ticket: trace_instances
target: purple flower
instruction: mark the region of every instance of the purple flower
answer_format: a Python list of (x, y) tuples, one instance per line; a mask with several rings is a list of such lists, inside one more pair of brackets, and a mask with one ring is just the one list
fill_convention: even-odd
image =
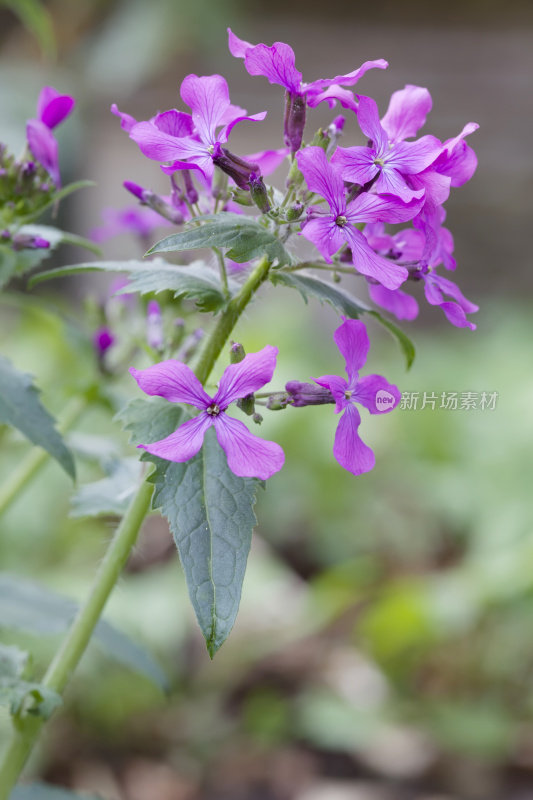
[(250, 433), (244, 424), (224, 413), (230, 404), (255, 392), (271, 380), (276, 365), (277, 347), (267, 346), (257, 353), (248, 354), (241, 362), (229, 365), (222, 374), (217, 393), (212, 398), (207, 394), (198, 379), (187, 365), (172, 359), (154, 365), (142, 371), (131, 368), (130, 372), (144, 392), (149, 395), (159, 395), (172, 402), (185, 403), (200, 409), (200, 414), (180, 425), (176, 431), (161, 441), (139, 446), (156, 456), (175, 462), (186, 462), (200, 451), (205, 433), (209, 427), (214, 426), (217, 438), (227, 457), (230, 469), (238, 476), (267, 479), (282, 468), (284, 461), (284, 452), (278, 444), (263, 440)]
[(164, 343), (164, 336), (162, 315), (160, 306), (158, 302), (154, 300), (150, 300), (147, 307), (146, 326), (147, 343), (152, 348), (156, 350), (162, 350)]
[(316, 384), (330, 390), (336, 403), (335, 413), (344, 412), (340, 418), (335, 437), (333, 452), (336, 459), (345, 469), (356, 476), (369, 471), (374, 467), (375, 461), (374, 453), (359, 437), (358, 430), (361, 420), (360, 415), (355, 405), (356, 402), (365, 407), (373, 414), (387, 413), (397, 406), (401, 398), (401, 394), (396, 386), (388, 383), (382, 376), (373, 374), (359, 379), (359, 370), (366, 361), (370, 345), (365, 325), (361, 321), (346, 319), (334, 333), (334, 339), (346, 363), (347, 380), (340, 376), (328, 375), (315, 379)]
[[(402, 140), (405, 135), (413, 136), (421, 119), (420, 113), (409, 116), (409, 106), (401, 114), (397, 104), (392, 102), (385, 117), (387, 128), (380, 123), (377, 105), (372, 98), (360, 96), (357, 115), (360, 128), (372, 143), (368, 146), (358, 146), (346, 148), (339, 147), (332, 158), (332, 162), (339, 166), (343, 179), (362, 185), (374, 180), (375, 191), (381, 194), (391, 194), (407, 202), (424, 195), (424, 189), (414, 189), (409, 186), (405, 176), (418, 174), (434, 162), (442, 151), (443, 146), (435, 137), (427, 135), (414, 142), (407, 142)], [(410, 87), (424, 92), (428, 92), (418, 87)], [(390, 130), (395, 138), (390, 139)]]
[(101, 243), (111, 238), (124, 234), (133, 234), (140, 237), (145, 244), (155, 229), (162, 226), (170, 226), (169, 222), (150, 208), (132, 206), (121, 209), (106, 208), (102, 210), (101, 215), (104, 221), (104, 225), (92, 229), (89, 235), (94, 242)]
[(301, 233), (317, 247), (327, 261), (331, 264), (331, 258), (345, 243), (351, 248), (353, 265), (361, 273), (377, 281), (387, 288), (396, 289), (407, 279), (408, 273), (406, 269), (384, 258), (372, 250), (363, 234), (352, 225), (356, 223), (381, 221), (395, 223), (406, 221), (414, 216), (420, 208), (420, 202), (415, 200), (408, 205), (392, 198), (386, 199), (373, 194), (363, 193), (348, 203), (345, 198), (344, 183), (339, 171), (329, 163), (323, 150), (316, 145), (297, 152), (298, 166), (304, 175), (309, 189), (325, 198), (330, 206), (330, 213), (314, 212), (304, 225)]
[(93, 334), (93, 344), (99, 358), (102, 358), (105, 353), (115, 342), (115, 338), (110, 328), (106, 326), (102, 326)]
[(52, 87), (44, 87), (39, 96), (37, 106), (37, 119), (28, 120), (26, 129), (28, 145), (34, 157), (50, 175), (54, 181), (56, 187), (60, 187), (61, 183), (59, 168), (58, 149), (57, 141), (52, 133), (52, 129), (62, 122), (73, 110), (75, 103), (74, 98), (68, 95), (61, 95)]
[(267, 78), (271, 84), (276, 84), (286, 88), (286, 103), (284, 127), (286, 145), (295, 153), (300, 147), (305, 123), (306, 105), (313, 107), (326, 100), (332, 108), (337, 100), (345, 107), (350, 108), (354, 106), (353, 94), (341, 87), (354, 85), (369, 69), (376, 68), (384, 69), (389, 65), (382, 59), (367, 61), (360, 67), (352, 72), (329, 79), (320, 79), (307, 84), (303, 82), (301, 72), (296, 69), (294, 50), (284, 42), (276, 42), (270, 47), (264, 44), (253, 45), (239, 38), (228, 28), (228, 43), (231, 54), (236, 57), (244, 59), (245, 67), (250, 75), (261, 75)]
[(248, 117), (245, 110), (230, 103), (227, 81), (221, 75), (201, 76), (190, 74), (182, 82), (180, 92), (182, 100), (191, 108), (192, 116), (183, 112), (172, 110), (157, 115), (150, 121), (137, 123), (129, 128), (130, 137), (137, 143), (145, 156), (160, 162), (174, 162), (169, 166), (162, 169), (168, 174), (182, 168), (197, 168), (208, 178), (214, 173), (213, 154), (215, 147), (225, 144), (233, 127), (243, 120), (259, 121), (265, 119), (266, 111)]

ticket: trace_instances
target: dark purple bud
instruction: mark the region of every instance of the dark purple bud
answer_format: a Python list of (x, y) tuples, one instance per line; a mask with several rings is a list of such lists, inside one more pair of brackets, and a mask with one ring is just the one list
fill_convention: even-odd
[(183, 215), (180, 210), (166, 202), (163, 198), (150, 190), (145, 189), (142, 193), (142, 203), (146, 205), (166, 219), (173, 223), (178, 225), (183, 223), (184, 219)]
[(249, 189), (250, 180), (252, 175), (260, 176), (261, 172), (258, 164), (244, 160), (223, 147), (217, 142), (214, 147), (212, 158), (214, 164), (233, 179), (239, 188), (244, 189)]
[(124, 181), (123, 184), (124, 188), (142, 202), (144, 203), (143, 196), (145, 189), (139, 185), (133, 182), (129, 181)]
[(185, 193), (188, 200), (190, 204), (194, 204), (198, 202), (199, 196), (197, 191), (194, 185), (192, 177), (190, 170), (183, 170), (183, 175), (185, 186)]
[(93, 334), (93, 345), (99, 358), (101, 358), (105, 353), (115, 342), (115, 338), (110, 329), (106, 326), (102, 326)]
[(41, 237), (27, 234), (16, 234), (13, 238), (13, 250), (32, 249), (47, 249), (51, 246), (49, 242)]
[(161, 350), (163, 348), (164, 340), (163, 328), (161, 311), (158, 301), (152, 300), (148, 302), (147, 311), (147, 342), (150, 347), (157, 350)]
[(265, 185), (261, 176), (253, 173), (250, 176), (249, 184), (251, 197), (255, 204), (264, 215), (270, 210), (271, 206), (268, 197)]
[(236, 342), (232, 342), (230, 349), (230, 363), (234, 364), (242, 361), (245, 357), (245, 352), (244, 348), (241, 343)]
[(335, 401), (332, 394), (329, 390), (314, 384), (296, 381), (291, 381), (286, 384), (285, 388), (291, 399), (291, 404), (296, 407), (334, 403)]
[(284, 136), (285, 144), (290, 148), (292, 153), (300, 149), (306, 120), (306, 98), (301, 95), (286, 91), (285, 100), (284, 129)]

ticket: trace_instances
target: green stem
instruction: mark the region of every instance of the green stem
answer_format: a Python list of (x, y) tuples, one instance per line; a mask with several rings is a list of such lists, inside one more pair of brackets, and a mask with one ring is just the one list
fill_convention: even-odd
[[(47, 451), (39, 447), (34, 447), (21, 461), (0, 488), (0, 515), (2, 515), (50, 457)], [(68, 403), (58, 427), (59, 432), (65, 432), (77, 421), (86, 407), (87, 401), (83, 398), (75, 397)]]
[(213, 250), (217, 258), (219, 265), (219, 269), (223, 292), (226, 299), (229, 300), (230, 296), (227, 273), (226, 268), (224, 256), (219, 248), (213, 246)]
[(236, 323), (255, 292), (268, 276), (270, 261), (264, 256), (240, 289), (238, 294), (228, 303), (215, 328), (207, 340), (198, 360), (195, 371), (196, 375), (203, 385), (206, 381), (213, 367)]
[[(143, 482), (138, 492), (118, 527), (94, 580), (92, 589), (85, 605), (81, 607), (66, 637), (43, 678), (42, 684), (60, 694), (64, 691), (87, 646), (109, 596), (118, 578), (136, 540), (141, 525), (149, 509), (153, 488), (151, 484)], [(43, 718), (25, 717), (17, 723), (9, 746), (4, 755), (0, 770), (0, 800), (7, 800), (33, 748), (44, 722)]]
[[(136, 540), (140, 528), (149, 509), (153, 486), (144, 481), (121, 522), (112, 540), (95, 578), (93, 586), (85, 605), (81, 607), (68, 633), (44, 677), (42, 684), (62, 695), (87, 646), (107, 601)], [(200, 356), (196, 370), (197, 377), (204, 384), (240, 316), (255, 292), (268, 276), (270, 263), (266, 257), (259, 262), (237, 295), (229, 302), (208, 339)], [(7, 800), (35, 744), (44, 723), (43, 718), (25, 717), (16, 724), (12, 738), (0, 764), (0, 800)]]
[(329, 265), (311, 262), (302, 262), (292, 267), (286, 267), (279, 271), (282, 272), (295, 272), (304, 269), (316, 269), (353, 275), (356, 275), (354, 269), (349, 267), (342, 267), (336, 264)]

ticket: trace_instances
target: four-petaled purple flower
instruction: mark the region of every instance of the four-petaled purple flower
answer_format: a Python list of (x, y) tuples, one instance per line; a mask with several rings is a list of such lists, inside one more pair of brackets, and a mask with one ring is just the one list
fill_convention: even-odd
[(444, 147), (434, 136), (426, 135), (413, 142), (403, 141), (406, 137), (414, 136), (420, 126), (424, 124), (427, 111), (431, 108), (431, 99), (427, 90), (420, 87), (406, 86), (404, 90), (393, 94), (388, 110), (380, 124), (377, 104), (370, 97), (360, 96), (357, 114), (359, 126), (370, 141), (370, 146), (338, 147), (331, 160), (339, 167), (344, 180), (363, 185), (375, 179), (374, 188), (378, 193), (395, 195), (405, 202), (424, 196), (424, 188), (413, 188), (408, 185), (406, 176), (420, 173), (436, 160)]
[(341, 87), (355, 85), (358, 81), (369, 69), (376, 68), (384, 69), (389, 65), (382, 59), (366, 61), (357, 69), (349, 73), (329, 79), (319, 79), (310, 83), (303, 83), (302, 73), (296, 69), (294, 51), (287, 43), (276, 42), (270, 47), (264, 44), (253, 45), (239, 38), (228, 28), (228, 43), (231, 54), (244, 60), (245, 68), (251, 76), (261, 75), (267, 78), (271, 84), (276, 84), (286, 88), (286, 104), (284, 124), (285, 143), (294, 153), (300, 148), (305, 124), (306, 106), (315, 107), (321, 102), (326, 101), (331, 108), (337, 100), (345, 107), (355, 109), (355, 102), (352, 93)]
[(345, 243), (350, 247), (354, 266), (361, 273), (377, 281), (388, 289), (397, 289), (408, 277), (407, 270), (374, 252), (361, 232), (354, 227), (354, 223), (379, 221), (398, 223), (412, 219), (420, 208), (421, 202), (416, 199), (407, 204), (394, 198), (383, 198), (366, 192), (347, 203), (345, 195), (344, 184), (340, 173), (327, 159), (323, 149), (317, 146), (312, 146), (298, 152), (296, 157), (309, 189), (326, 199), (330, 207), (330, 213), (314, 212), (302, 228), (302, 235), (314, 244), (330, 264), (333, 256)]
[(37, 118), (28, 120), (26, 130), (28, 145), (34, 157), (50, 175), (58, 188), (61, 184), (58, 154), (58, 145), (52, 130), (64, 120), (71, 112), (75, 105), (75, 99), (69, 95), (61, 95), (54, 87), (44, 86), (40, 93), (37, 104)]
[(209, 427), (214, 426), (217, 438), (227, 457), (230, 469), (238, 476), (268, 479), (282, 468), (284, 461), (284, 452), (277, 443), (261, 439), (252, 434), (243, 423), (225, 413), (230, 404), (257, 391), (271, 380), (276, 365), (277, 347), (267, 346), (258, 352), (246, 355), (242, 362), (228, 365), (220, 380), (218, 390), (213, 397), (209, 396), (191, 369), (184, 363), (171, 359), (154, 365), (143, 370), (129, 369), (142, 390), (149, 395), (158, 395), (172, 402), (188, 404), (200, 409), (201, 413), (180, 425), (176, 431), (161, 441), (138, 446), (152, 454), (171, 461), (184, 462), (194, 457), (202, 446), (205, 433)]
[(133, 124), (128, 116), (115, 109), (114, 113), (121, 117), (121, 123), (146, 157), (161, 162), (173, 162), (170, 166), (162, 167), (168, 175), (177, 170), (191, 168), (199, 170), (209, 179), (213, 174), (214, 168), (213, 159), (226, 142), (233, 127), (243, 120), (260, 121), (266, 117), (266, 111), (248, 117), (245, 110), (231, 104), (227, 82), (221, 75), (201, 76), (190, 74), (183, 80), (180, 90), (181, 99), (192, 109), (192, 115), (172, 109), (157, 115), (149, 121)]
[(356, 402), (364, 406), (373, 414), (387, 413), (395, 408), (401, 400), (401, 394), (397, 387), (388, 383), (382, 376), (374, 374), (359, 378), (359, 370), (365, 364), (370, 345), (365, 325), (361, 321), (346, 319), (334, 333), (334, 339), (341, 354), (345, 358), (348, 380), (340, 376), (328, 375), (315, 379), (316, 384), (330, 391), (336, 404), (335, 413), (343, 412), (336, 430), (333, 452), (334, 456), (341, 466), (353, 474), (358, 475), (369, 471), (374, 467), (375, 461), (374, 453), (359, 437), (358, 430), (361, 420), (360, 415), (355, 405)]

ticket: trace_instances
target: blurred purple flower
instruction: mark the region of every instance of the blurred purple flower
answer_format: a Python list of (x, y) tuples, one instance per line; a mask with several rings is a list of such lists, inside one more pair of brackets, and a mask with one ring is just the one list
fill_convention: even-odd
[(156, 228), (163, 226), (168, 227), (171, 223), (150, 208), (133, 206), (122, 209), (107, 208), (102, 210), (101, 215), (105, 223), (91, 230), (89, 237), (95, 242), (100, 243), (119, 235), (128, 234), (133, 234), (138, 236), (144, 241), (148, 239)]
[(45, 86), (40, 93), (37, 105), (37, 119), (28, 120), (26, 130), (28, 145), (34, 157), (51, 176), (55, 184), (59, 188), (61, 184), (58, 155), (58, 143), (51, 131), (70, 114), (75, 105), (75, 99), (69, 95), (60, 95), (54, 87)]
[(105, 353), (115, 342), (115, 338), (110, 328), (106, 326), (102, 326), (93, 334), (93, 344), (99, 358), (102, 358)]
[(248, 354), (241, 362), (230, 365), (225, 369), (214, 397), (210, 397), (192, 371), (186, 364), (171, 359), (142, 370), (130, 368), (130, 372), (146, 394), (161, 396), (172, 402), (185, 403), (200, 409), (201, 413), (181, 424), (175, 432), (161, 441), (139, 446), (154, 455), (174, 462), (186, 462), (200, 451), (205, 433), (209, 427), (214, 426), (217, 438), (227, 457), (230, 469), (238, 476), (267, 479), (282, 468), (284, 461), (284, 452), (278, 444), (263, 440), (250, 433), (244, 424), (225, 413), (228, 406), (237, 400), (255, 392), (271, 380), (276, 365), (277, 347), (267, 346), (257, 353)]

